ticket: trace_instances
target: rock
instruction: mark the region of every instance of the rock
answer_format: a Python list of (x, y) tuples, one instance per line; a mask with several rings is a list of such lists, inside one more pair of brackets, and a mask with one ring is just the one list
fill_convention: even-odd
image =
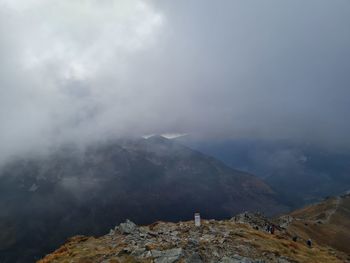
[(180, 233), (178, 231), (174, 231), (169, 234), (172, 236), (176, 236)]
[(231, 221), (237, 222), (240, 223), (244, 223), (249, 225), (256, 229), (256, 228), (261, 229), (265, 229), (266, 227), (266, 225), (273, 225), (273, 224), (270, 220), (259, 213), (255, 213), (245, 212), (240, 214), (239, 214), (232, 218)]
[(219, 253), (217, 251), (213, 251), (212, 254), (213, 256), (218, 257), (219, 257)]
[(188, 245), (191, 246), (198, 246), (199, 244), (199, 243), (196, 239), (192, 238), (189, 238), (188, 241)]
[(151, 253), (152, 257), (157, 258), (162, 256), (162, 251), (156, 250), (152, 250)]
[(140, 226), (139, 229), (140, 232), (145, 234), (149, 231), (150, 231), (149, 227), (147, 226)]
[(136, 248), (131, 254), (132, 256), (136, 256), (137, 257), (143, 255), (146, 250), (145, 248)]
[(279, 226), (283, 228), (287, 228), (290, 224), (291, 223), (292, 223), (294, 219), (293, 217), (288, 215), (283, 215), (285, 216), (281, 216), (279, 219)]
[(125, 223), (121, 223), (118, 228), (119, 231), (123, 234), (130, 234), (134, 232), (137, 228), (136, 224), (131, 221), (128, 218)]
[(276, 262), (281, 263), (291, 263), (291, 261), (286, 257), (282, 257), (278, 258), (278, 261)]
[(177, 261), (183, 254), (182, 248), (175, 248), (173, 249), (166, 250), (162, 251), (154, 250), (152, 252), (152, 257), (156, 258), (155, 259), (154, 263), (172, 263)]
[(189, 258), (185, 260), (185, 263), (201, 263), (203, 262), (201, 256), (197, 253), (195, 253), (190, 256), (189, 257)]
[(176, 248), (172, 249), (166, 250), (162, 252), (164, 257), (180, 257), (182, 254), (182, 248)]
[(215, 236), (214, 235), (210, 235), (206, 234), (204, 235), (200, 238), (200, 242), (201, 241), (209, 242), (215, 239)]
[(221, 263), (262, 263), (265, 261), (254, 260), (249, 258), (238, 256), (240, 255), (235, 255), (232, 257), (223, 257), (220, 262)]
[(220, 244), (223, 244), (225, 242), (225, 238), (221, 238), (218, 240)]
[(127, 255), (131, 254), (131, 253), (133, 249), (129, 247), (126, 247), (124, 248), (117, 253), (116, 255), (120, 256), (123, 255)]
[(234, 259), (227, 257), (223, 257), (219, 263), (238, 263), (241, 261), (237, 261), (236, 259)]
[(145, 246), (146, 249), (152, 251), (150, 250), (155, 250), (157, 246), (157, 244), (152, 242), (148, 242), (150, 243), (146, 243)]
[(159, 233), (154, 231), (148, 231), (147, 233), (151, 236), (155, 237), (159, 235)]

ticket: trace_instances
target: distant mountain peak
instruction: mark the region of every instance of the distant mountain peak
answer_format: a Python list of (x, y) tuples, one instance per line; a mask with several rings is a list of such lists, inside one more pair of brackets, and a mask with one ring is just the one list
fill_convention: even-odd
[(162, 142), (169, 141), (171, 140), (167, 138), (162, 135), (152, 135), (146, 138), (145, 139), (149, 141), (151, 141), (158, 142), (156, 141)]
[(189, 135), (186, 133), (165, 133), (163, 134), (152, 134), (141, 136), (145, 139), (148, 139), (154, 137), (161, 137), (172, 140), (173, 139), (175, 139)]

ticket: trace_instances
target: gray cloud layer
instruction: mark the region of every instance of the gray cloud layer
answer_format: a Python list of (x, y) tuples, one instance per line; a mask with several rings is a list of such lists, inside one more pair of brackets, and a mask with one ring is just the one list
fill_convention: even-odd
[(204, 136), (282, 138), (313, 141), (327, 145), (349, 145), (350, 124), (347, 117), (350, 107), (350, 2), (346, 0), (274, 1), (192, 1), (82, 0), (78, 1), (58, 0), (0, 0), (0, 156), (0, 161), (10, 155), (68, 141), (91, 141), (116, 136), (171, 132), (199, 133)]

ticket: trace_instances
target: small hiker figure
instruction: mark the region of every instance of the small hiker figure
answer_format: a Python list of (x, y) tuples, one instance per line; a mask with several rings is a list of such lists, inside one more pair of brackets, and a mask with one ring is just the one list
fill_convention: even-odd
[(292, 239), (295, 243), (296, 242), (298, 237), (297, 236), (296, 234), (295, 237), (294, 235)]
[(309, 246), (311, 249), (312, 245), (312, 241), (313, 240), (309, 239), (307, 241), (308, 248)]
[(268, 224), (266, 230), (269, 234), (271, 231), (271, 226), (269, 225)]
[(270, 229), (270, 233), (273, 234), (274, 234), (275, 230), (275, 226), (273, 224)]

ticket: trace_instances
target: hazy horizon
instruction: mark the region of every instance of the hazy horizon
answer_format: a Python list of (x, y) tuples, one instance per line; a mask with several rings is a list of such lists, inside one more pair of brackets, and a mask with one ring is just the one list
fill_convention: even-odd
[(283, 139), (301, 142), (310, 142), (321, 147), (349, 148), (350, 124), (347, 117), (350, 107), (350, 74), (350, 2), (345, 0), (325, 1), (316, 0), (304, 1), (163, 1), (123, 0), (87, 1), (0, 0), (0, 124), (0, 161), (6, 160), (9, 156), (38, 150), (68, 142), (88, 143), (107, 138), (152, 134), (189, 134), (203, 138), (227, 139), (244, 138), (275, 140)]

